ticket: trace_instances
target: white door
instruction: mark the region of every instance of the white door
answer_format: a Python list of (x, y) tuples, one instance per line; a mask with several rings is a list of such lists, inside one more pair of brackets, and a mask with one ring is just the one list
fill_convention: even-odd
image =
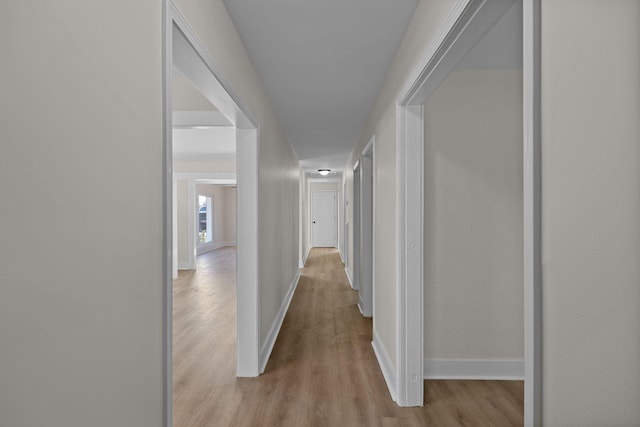
[(312, 200), (311, 207), (312, 213), (311, 217), (312, 223), (312, 247), (337, 247), (337, 222), (336, 215), (337, 211), (336, 190), (317, 190), (312, 192)]

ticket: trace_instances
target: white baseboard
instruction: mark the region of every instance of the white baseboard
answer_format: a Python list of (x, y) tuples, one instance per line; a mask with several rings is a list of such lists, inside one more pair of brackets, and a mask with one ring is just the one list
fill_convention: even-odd
[(344, 271), (345, 269), (346, 276), (348, 280), (349, 284), (350, 285), (352, 289), (354, 289), (353, 284), (353, 282), (348, 268), (345, 265)]
[(374, 330), (372, 345), (375, 355), (384, 377), (389, 391), (393, 401), (397, 402), (397, 380), (395, 371), (393, 368), (388, 355), (383, 346), (380, 342)]
[(300, 271), (298, 270), (287, 292), (270, 330), (260, 352), (260, 361), (259, 372), (263, 374), (279, 333), (284, 319), (299, 281), (300, 275)]
[(224, 247), (232, 246), (236, 246), (236, 242), (234, 241), (222, 241), (224, 242), (220, 242), (210, 243), (204, 244), (197, 247), (196, 250), (197, 255), (199, 255)]
[[(363, 302), (359, 299), (358, 303), (357, 305), (360, 312), (363, 317), (369, 318), (373, 317), (372, 313), (365, 313), (365, 312), (363, 308)], [(360, 295), (359, 296), (360, 298)]]
[(524, 380), (524, 359), (424, 359), (424, 375), (425, 379), (464, 379), (487, 380)]

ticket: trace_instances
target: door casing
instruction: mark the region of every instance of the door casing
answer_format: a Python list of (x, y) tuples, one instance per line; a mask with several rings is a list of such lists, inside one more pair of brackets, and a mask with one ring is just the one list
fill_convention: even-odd
[(360, 159), (359, 174), (359, 200), (360, 204), (359, 209), (360, 224), (359, 241), (359, 271), (358, 275), (359, 281), (359, 302), (358, 306), (361, 312), (364, 317), (373, 317), (374, 305), (374, 291), (375, 287), (374, 262), (375, 256), (374, 251), (375, 247), (374, 232), (375, 234), (374, 219), (375, 212), (374, 205), (375, 190), (374, 185), (374, 154), (375, 136), (372, 136), (369, 142), (363, 151)]
[(540, 0), (457, 0), (441, 28), (423, 54), (401, 90), (396, 104), (396, 190), (397, 194), (396, 217), (397, 266), (396, 279), (398, 286), (397, 311), (397, 362), (396, 377), (388, 384), (391, 394), (400, 406), (423, 406), (423, 399), (423, 226), (423, 143), (424, 139), (423, 104), (430, 94), (449, 74), (460, 60), (515, 1), (523, 1), (523, 155), (524, 298), (525, 426), (542, 426), (542, 322), (541, 209), (540, 32)]

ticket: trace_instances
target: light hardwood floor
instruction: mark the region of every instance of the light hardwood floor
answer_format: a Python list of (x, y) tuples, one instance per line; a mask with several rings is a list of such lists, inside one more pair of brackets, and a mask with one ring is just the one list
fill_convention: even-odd
[(349, 286), (336, 249), (314, 249), (309, 256), (265, 373), (258, 378), (235, 378), (235, 248), (224, 248), (198, 257), (197, 271), (181, 272), (174, 284), (174, 427), (211, 426), (517, 426), (523, 424), (523, 383), (518, 381), (428, 381), (426, 385), (426, 405), (422, 408), (398, 408), (391, 399), (371, 347), (372, 323), (361, 316), (356, 306), (357, 295)]

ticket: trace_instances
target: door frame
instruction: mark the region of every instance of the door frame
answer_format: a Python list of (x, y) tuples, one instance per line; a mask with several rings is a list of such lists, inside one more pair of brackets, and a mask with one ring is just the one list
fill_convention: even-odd
[(172, 339), (173, 300), (172, 260), (173, 244), (173, 213), (172, 82), (174, 59), (174, 41), (190, 48), (184, 50), (192, 61), (192, 69), (180, 71), (193, 80), (194, 73), (200, 78), (207, 78), (206, 90), (202, 93), (236, 126), (237, 191), (237, 377), (254, 377), (260, 375), (259, 352), (260, 329), (259, 294), (259, 164), (260, 126), (231, 85), (214, 58), (176, 6), (171, 0), (163, 0), (162, 54), (163, 104), (163, 139), (162, 143), (163, 159), (162, 171), (163, 199), (163, 267), (162, 328), (163, 344), (162, 348), (163, 382), (163, 426), (172, 427), (173, 384), (172, 365), (173, 344)]
[(360, 211), (360, 162), (359, 160), (354, 164), (353, 171), (353, 224), (352, 228), (353, 238), (353, 254), (351, 266), (352, 270), (351, 275), (353, 280), (352, 287), (354, 290), (359, 291), (360, 287), (360, 226), (361, 222)]
[(333, 211), (334, 216), (333, 239), (334, 247), (338, 248), (338, 209), (337, 190), (311, 190), (311, 202), (310, 206), (311, 210), (310, 220), (311, 238), (311, 246), (315, 248), (315, 228), (313, 227), (314, 221), (314, 194), (321, 193), (333, 193), (334, 206)]
[[(345, 266), (349, 265), (348, 249), (349, 239), (348, 241), (349, 231), (349, 223), (347, 219), (348, 212), (347, 189), (347, 184), (346, 180), (343, 181), (342, 214), (342, 221), (343, 233), (340, 252), (342, 257), (342, 260)], [(350, 283), (352, 281), (349, 279)]]
[(424, 401), (423, 389), (423, 182), (424, 102), (455, 67), (460, 60), (515, 1), (523, 1), (523, 149), (524, 307), (525, 426), (539, 426), (542, 422), (541, 400), (542, 394), (541, 235), (541, 227), (540, 52), (540, 0), (457, 0), (448, 17), (420, 59), (417, 66), (405, 83), (397, 100), (396, 113), (397, 144), (396, 149), (397, 220), (396, 224), (397, 264), (396, 279), (398, 286), (397, 311), (397, 375), (395, 383), (389, 385), (400, 406), (422, 406)]
[(375, 278), (374, 270), (375, 248), (375, 172), (374, 157), (375, 147), (375, 135), (373, 135), (363, 150), (360, 159), (360, 177), (359, 181), (360, 187), (360, 226), (359, 275), (359, 309), (364, 317), (374, 317), (374, 300)]

